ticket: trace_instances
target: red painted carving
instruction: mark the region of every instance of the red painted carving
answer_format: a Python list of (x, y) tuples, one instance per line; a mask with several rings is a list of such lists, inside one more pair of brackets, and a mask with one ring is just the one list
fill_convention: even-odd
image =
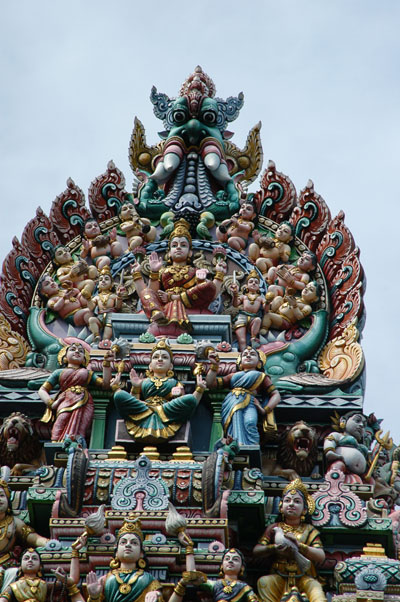
[(21, 240), (21, 244), (32, 261), (35, 269), (33, 274), (37, 280), (52, 258), (50, 250), (60, 243), (58, 237), (52, 230), (52, 225), (50, 220), (39, 206), (36, 213), (36, 217), (29, 221), (23, 232)]
[[(270, 206), (263, 211), (264, 216), (277, 222), (287, 219), (295, 206), (297, 197), (295, 188), (291, 180), (285, 175), (280, 172), (276, 171), (276, 167), (274, 162), (270, 160), (266, 169), (261, 178), (261, 189), (253, 196), (258, 212), (268, 198), (272, 201)], [(283, 189), (283, 196), (278, 200), (281, 190), (281, 186)]]
[(344, 261), (355, 248), (354, 240), (350, 231), (344, 223), (344, 212), (340, 211), (338, 215), (329, 223), (326, 234), (323, 237), (316, 250), (316, 255), (325, 275), (329, 287), (331, 287)]
[(50, 213), (50, 219), (61, 243), (65, 244), (76, 236), (81, 234), (81, 225), (87, 218), (91, 217), (85, 205), (85, 197), (83, 192), (70, 177), (67, 181), (67, 189), (56, 198), (52, 205)]
[(289, 220), (296, 229), (296, 234), (313, 253), (318, 245), (331, 219), (330, 211), (323, 198), (315, 192), (313, 183), (310, 179), (306, 186), (301, 192), (299, 197), (298, 204), (294, 209)]
[(94, 217), (100, 222), (111, 218), (118, 214), (118, 208), (124, 201), (127, 193), (124, 188), (125, 186), (125, 179), (123, 174), (115, 165), (111, 160), (107, 166), (107, 171), (95, 179), (92, 183), (89, 189), (89, 206)]

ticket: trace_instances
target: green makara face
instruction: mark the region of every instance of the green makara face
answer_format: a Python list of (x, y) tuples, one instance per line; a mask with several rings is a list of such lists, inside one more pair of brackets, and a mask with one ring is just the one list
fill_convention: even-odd
[(218, 107), (216, 99), (208, 98), (203, 99), (200, 109), (196, 116), (191, 116), (186, 98), (180, 97), (174, 103), (172, 109), (172, 120), (174, 124), (169, 133), (168, 138), (175, 136), (182, 138), (187, 146), (198, 146), (204, 138), (209, 137), (215, 138), (223, 145), (223, 138), (221, 133), (217, 126)]

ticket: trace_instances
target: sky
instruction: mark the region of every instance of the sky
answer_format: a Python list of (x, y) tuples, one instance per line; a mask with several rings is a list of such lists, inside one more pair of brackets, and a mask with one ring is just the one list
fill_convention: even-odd
[(362, 341), (367, 363), (367, 387), (364, 410), (384, 419), (383, 430), (390, 429), (396, 443), (400, 443), (400, 412), (397, 388), (399, 333), (396, 310), (400, 292), (397, 245), (400, 214), (399, 192), (400, 88), (400, 3), (395, 0), (270, 0), (156, 1), (140, 3), (129, 0), (67, 0), (21, 0), (3, 3), (0, 27), (0, 102), (1, 192), (0, 261), (10, 252), (12, 236), (20, 237), (26, 222), (34, 216), (38, 205), (48, 214), (54, 198), (65, 190), (69, 176), (87, 193), (91, 181), (104, 172), (110, 158), (124, 172), (130, 191), (133, 177), (128, 161), (128, 147), (135, 115), (144, 123), (149, 144), (157, 143), (162, 124), (154, 117), (149, 97), (152, 84), (170, 96), (176, 96), (181, 85), (198, 63), (214, 79), (218, 96), (225, 98), (243, 91), (246, 101), (238, 119), (228, 128), (236, 133), (232, 141), (243, 148), (249, 129), (261, 119), (264, 164), (273, 159), (278, 169), (290, 177), (299, 192), (311, 177), (316, 191), (326, 200), (333, 217), (343, 208), (348, 226), (361, 250), (361, 260), (368, 280), (366, 297), (367, 319)]

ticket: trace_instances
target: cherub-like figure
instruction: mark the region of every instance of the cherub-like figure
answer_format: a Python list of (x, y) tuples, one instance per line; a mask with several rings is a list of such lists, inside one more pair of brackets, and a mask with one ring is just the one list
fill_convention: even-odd
[(360, 411), (351, 411), (340, 417), (339, 422), (336, 426), (336, 431), (329, 434), (324, 441), (324, 452), (328, 465), (328, 469), (338, 469), (342, 471), (346, 474), (345, 482), (352, 483), (356, 482), (363, 483), (363, 476), (367, 472), (369, 456), (369, 452), (367, 447), (364, 443), (365, 428), (367, 424), (367, 419)]
[(303, 289), (310, 280), (310, 274), (317, 266), (317, 259), (314, 253), (310, 251), (305, 251), (298, 259), (295, 265), (288, 266), (283, 264), (276, 267), (274, 266), (269, 269), (267, 275), (267, 281), (269, 285), (268, 289), (268, 293), (278, 296), (283, 296), (286, 290), (290, 294)]
[[(13, 516), (11, 504), (11, 497), (9, 488), (6, 481), (0, 479), (0, 557), (1, 561), (0, 578), (0, 592), (7, 583), (4, 583), (2, 569), (7, 569), (15, 565), (12, 558), (12, 551), (17, 542), (23, 544), (30, 546), (45, 546), (48, 540), (35, 532), (33, 528), (23, 522), (20, 518)], [(14, 577), (15, 571), (12, 576)]]
[(195, 391), (191, 394), (185, 394), (184, 389), (174, 376), (173, 369), (173, 355), (171, 349), (165, 340), (161, 340), (153, 347), (146, 378), (140, 378), (133, 369), (130, 375), (132, 386), (131, 393), (121, 390), (117, 391), (114, 396), (114, 402), (119, 413), (125, 419), (128, 431), (134, 438), (147, 441), (164, 441), (172, 437), (179, 429), (192, 415), (200, 400), (206, 387), (206, 383), (201, 375), (197, 375), (197, 385)]
[(57, 314), (58, 316), (69, 324), (78, 327), (89, 326), (89, 322), (90, 318), (94, 318), (94, 314), (88, 306), (88, 301), (79, 289), (73, 287), (66, 289), (61, 289), (54, 279), (49, 275), (45, 275), (38, 281), (38, 293), (42, 300), (46, 302), (46, 307)]
[(256, 217), (256, 213), (254, 205), (248, 201), (244, 201), (241, 205), (239, 213), (234, 215), (230, 218), (223, 221), (217, 229), (216, 234), (219, 241), (226, 243), (235, 250), (242, 251), (246, 248), (250, 236), (255, 227), (254, 220)]
[(260, 280), (257, 272), (253, 269), (248, 275), (246, 282), (246, 286), (241, 294), (239, 294), (239, 288), (237, 283), (231, 283), (231, 291), (233, 295), (233, 306), (240, 308), (234, 325), (234, 329), (238, 342), (240, 351), (245, 350), (247, 343), (247, 331), (250, 332), (251, 347), (258, 347), (260, 343), (258, 337), (266, 303), (266, 299), (260, 292)]
[(121, 231), (126, 235), (128, 244), (128, 249), (131, 250), (148, 243), (153, 242), (156, 238), (156, 228), (151, 225), (151, 221), (138, 215), (133, 204), (129, 202), (126, 202), (121, 206), (119, 214)]
[[(53, 442), (63, 441), (67, 435), (78, 435), (87, 436), (91, 427), (94, 411), (94, 402), (88, 390), (90, 385), (106, 389), (110, 388), (111, 374), (110, 360), (113, 352), (106, 352), (103, 363), (103, 379), (96, 377), (94, 373), (86, 368), (90, 358), (88, 353), (80, 343), (74, 343), (60, 350), (58, 358), (63, 367), (54, 371), (40, 388), (38, 392), (39, 396), (48, 408), (42, 419), (46, 423), (54, 419), (51, 436)], [(53, 397), (49, 393), (57, 387), (59, 388), (57, 395)]]
[(268, 526), (253, 551), (254, 556), (269, 557), (272, 562), (269, 575), (260, 578), (257, 585), (260, 599), (264, 602), (280, 602), (283, 595), (293, 587), (297, 588), (300, 593), (305, 592), (310, 602), (326, 602), (326, 597), (318, 580), (315, 565), (324, 562), (325, 555), (318, 532), (310, 523), (311, 516), (315, 509), (315, 502), (300, 479), (296, 479), (288, 484), (284, 489), (279, 508), (280, 512), (280, 521)]
[(221, 420), (224, 431), (224, 436), (230, 436), (238, 442), (239, 446), (259, 445), (260, 439), (257, 426), (259, 413), (263, 418), (264, 422), (263, 426), (266, 431), (272, 428), (276, 428), (273, 411), (280, 400), (279, 391), (273, 386), (269, 377), (263, 370), (263, 360), (265, 363), (265, 356), (251, 347), (246, 347), (238, 358), (238, 371), (222, 377), (217, 377), (219, 358), (215, 352), (208, 355), (211, 365), (206, 377), (206, 383), (209, 388), (217, 387), (230, 389), (222, 404), (221, 413)]
[(84, 227), (84, 232), (82, 240), (81, 258), (85, 259), (86, 257), (90, 256), (94, 264), (99, 271), (110, 264), (111, 260), (121, 255), (123, 251), (121, 244), (116, 239), (116, 230), (114, 229), (108, 234), (102, 234), (98, 222), (93, 218), (86, 220)]
[(312, 314), (312, 304), (319, 300), (321, 293), (321, 287), (317, 282), (311, 281), (302, 289), (300, 298), (287, 294), (284, 297), (280, 296), (275, 297), (271, 302), (269, 306), (269, 310), (264, 316), (262, 323), (262, 332), (266, 333), (271, 327), (280, 330), (287, 330), (291, 328), (300, 321)]
[(92, 265), (88, 266), (87, 262), (83, 258), (77, 261), (73, 259), (70, 249), (67, 246), (59, 245), (55, 248), (53, 262), (57, 268), (56, 275), (63, 288), (76, 288), (80, 290), (82, 294), (86, 299), (90, 298), (95, 287), (95, 281), (98, 276), (98, 272), (96, 267)]
[(197, 270), (190, 263), (192, 241), (187, 221), (182, 219), (175, 224), (174, 229), (169, 238), (169, 249), (166, 256), (167, 262), (166, 266), (154, 251), (149, 257), (150, 273), (150, 283), (146, 286), (141, 273), (141, 267), (139, 263), (135, 263), (132, 268), (134, 281), (136, 289), (147, 317), (153, 322), (166, 323), (175, 323), (184, 329), (190, 329), (190, 322), (185, 308), (204, 310), (219, 295), (226, 270), (226, 264), (220, 261), (216, 266), (216, 272), (212, 281), (206, 279), (207, 272), (203, 269)]
[(274, 238), (266, 236), (257, 236), (255, 231), (253, 235), (257, 242), (250, 244), (248, 253), (249, 259), (258, 267), (264, 276), (272, 266), (276, 266), (279, 262), (286, 263), (290, 260), (291, 248), (289, 243), (293, 240), (294, 232), (293, 226), (289, 222), (285, 221), (279, 225)]
[(126, 290), (124, 286), (119, 286), (115, 293), (113, 289), (113, 282), (109, 265), (101, 270), (98, 282), (98, 294), (91, 299), (91, 309), (94, 311), (97, 307), (97, 317), (93, 317), (89, 319), (89, 327), (95, 336), (95, 342), (100, 340), (100, 326), (103, 330), (103, 339), (111, 339), (113, 333), (112, 329), (111, 316), (112, 313), (121, 311), (123, 298), (123, 295)]

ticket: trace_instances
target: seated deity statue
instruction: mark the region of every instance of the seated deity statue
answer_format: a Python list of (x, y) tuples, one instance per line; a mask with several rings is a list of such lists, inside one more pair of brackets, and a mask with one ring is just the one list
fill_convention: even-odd
[(175, 379), (173, 371), (173, 356), (172, 351), (165, 340), (161, 340), (153, 347), (148, 371), (145, 378), (138, 377), (134, 369), (132, 369), (130, 375), (132, 386), (131, 394), (123, 390), (118, 390), (114, 396), (114, 402), (119, 413), (124, 419), (129, 433), (136, 440), (157, 442), (167, 440), (174, 436), (181, 426), (189, 420), (200, 400), (206, 387), (204, 379), (198, 374), (196, 390), (191, 394), (185, 394), (183, 386)]
[(254, 556), (271, 558), (270, 574), (262, 577), (258, 580), (258, 594), (262, 602), (280, 602), (283, 595), (293, 588), (297, 588), (298, 592), (305, 592), (310, 602), (325, 602), (326, 598), (321, 585), (317, 579), (316, 564), (320, 564), (326, 559), (319, 533), (310, 523), (311, 516), (315, 509), (315, 502), (300, 479), (296, 479), (288, 484), (284, 489), (279, 508), (280, 512), (280, 518), (279, 522), (269, 525), (253, 550)]
[(157, 233), (155, 227), (151, 225), (151, 221), (147, 218), (141, 217), (137, 214), (136, 210), (133, 204), (129, 202), (125, 202), (121, 207), (119, 213), (120, 222), (119, 226), (122, 231), (127, 237), (128, 247), (130, 251), (138, 247), (154, 241)]
[(189, 231), (189, 223), (182, 219), (175, 224), (174, 229), (169, 238), (169, 248), (166, 257), (166, 266), (154, 251), (149, 257), (150, 271), (150, 283), (146, 286), (141, 273), (141, 267), (137, 262), (132, 268), (135, 287), (142, 303), (143, 309), (150, 321), (165, 324), (177, 323), (182, 329), (190, 329), (190, 323), (186, 309), (206, 310), (211, 302), (219, 295), (226, 270), (226, 264), (220, 261), (216, 266), (216, 271), (213, 281), (206, 280), (207, 272), (203, 269), (198, 270), (190, 264), (192, 238)]
[(95, 288), (95, 281), (98, 276), (97, 268), (92, 265), (90, 267), (84, 259), (76, 260), (73, 259), (70, 249), (64, 245), (58, 245), (54, 251), (53, 262), (56, 268), (56, 274), (62, 288), (77, 288), (87, 300), (89, 299)]
[(367, 423), (365, 416), (360, 411), (350, 411), (340, 418), (337, 427), (338, 430), (329, 434), (324, 441), (324, 452), (326, 460), (328, 464), (328, 470), (333, 469), (338, 469), (342, 471), (346, 474), (345, 482), (352, 483), (362, 483), (368, 468), (369, 452), (368, 448), (364, 443), (365, 428)]
[(86, 220), (84, 227), (84, 233), (82, 239), (81, 259), (85, 259), (88, 255), (92, 259), (93, 263), (99, 271), (111, 263), (112, 260), (121, 255), (123, 251), (121, 245), (116, 239), (116, 230), (114, 229), (109, 233), (103, 235), (97, 221), (93, 218)]
[(271, 328), (279, 330), (288, 330), (305, 318), (311, 315), (312, 311), (312, 304), (318, 301), (321, 295), (321, 287), (316, 281), (311, 281), (302, 289), (300, 297), (296, 297), (288, 294), (284, 296), (278, 296), (272, 299), (269, 305), (269, 311), (266, 311), (262, 323), (262, 333), (265, 334)]
[(255, 227), (254, 220), (256, 217), (256, 211), (254, 205), (247, 200), (242, 202), (238, 214), (233, 215), (232, 217), (222, 221), (216, 231), (217, 239), (221, 242), (227, 243), (232, 248), (238, 251), (243, 251), (246, 247), (248, 243), (248, 240)]
[(294, 236), (294, 228), (289, 222), (285, 221), (279, 225), (274, 238), (267, 236), (254, 233), (253, 236), (257, 242), (250, 244), (248, 253), (249, 258), (265, 276), (271, 267), (276, 266), (280, 263), (287, 263), (290, 257), (291, 251), (290, 241), (292, 241)]
[(314, 253), (310, 251), (305, 251), (298, 259), (295, 265), (289, 265), (283, 264), (276, 266), (272, 266), (267, 273), (268, 293), (274, 296), (282, 296), (286, 293), (293, 294), (302, 290), (310, 281), (310, 273), (317, 268), (317, 259)]

